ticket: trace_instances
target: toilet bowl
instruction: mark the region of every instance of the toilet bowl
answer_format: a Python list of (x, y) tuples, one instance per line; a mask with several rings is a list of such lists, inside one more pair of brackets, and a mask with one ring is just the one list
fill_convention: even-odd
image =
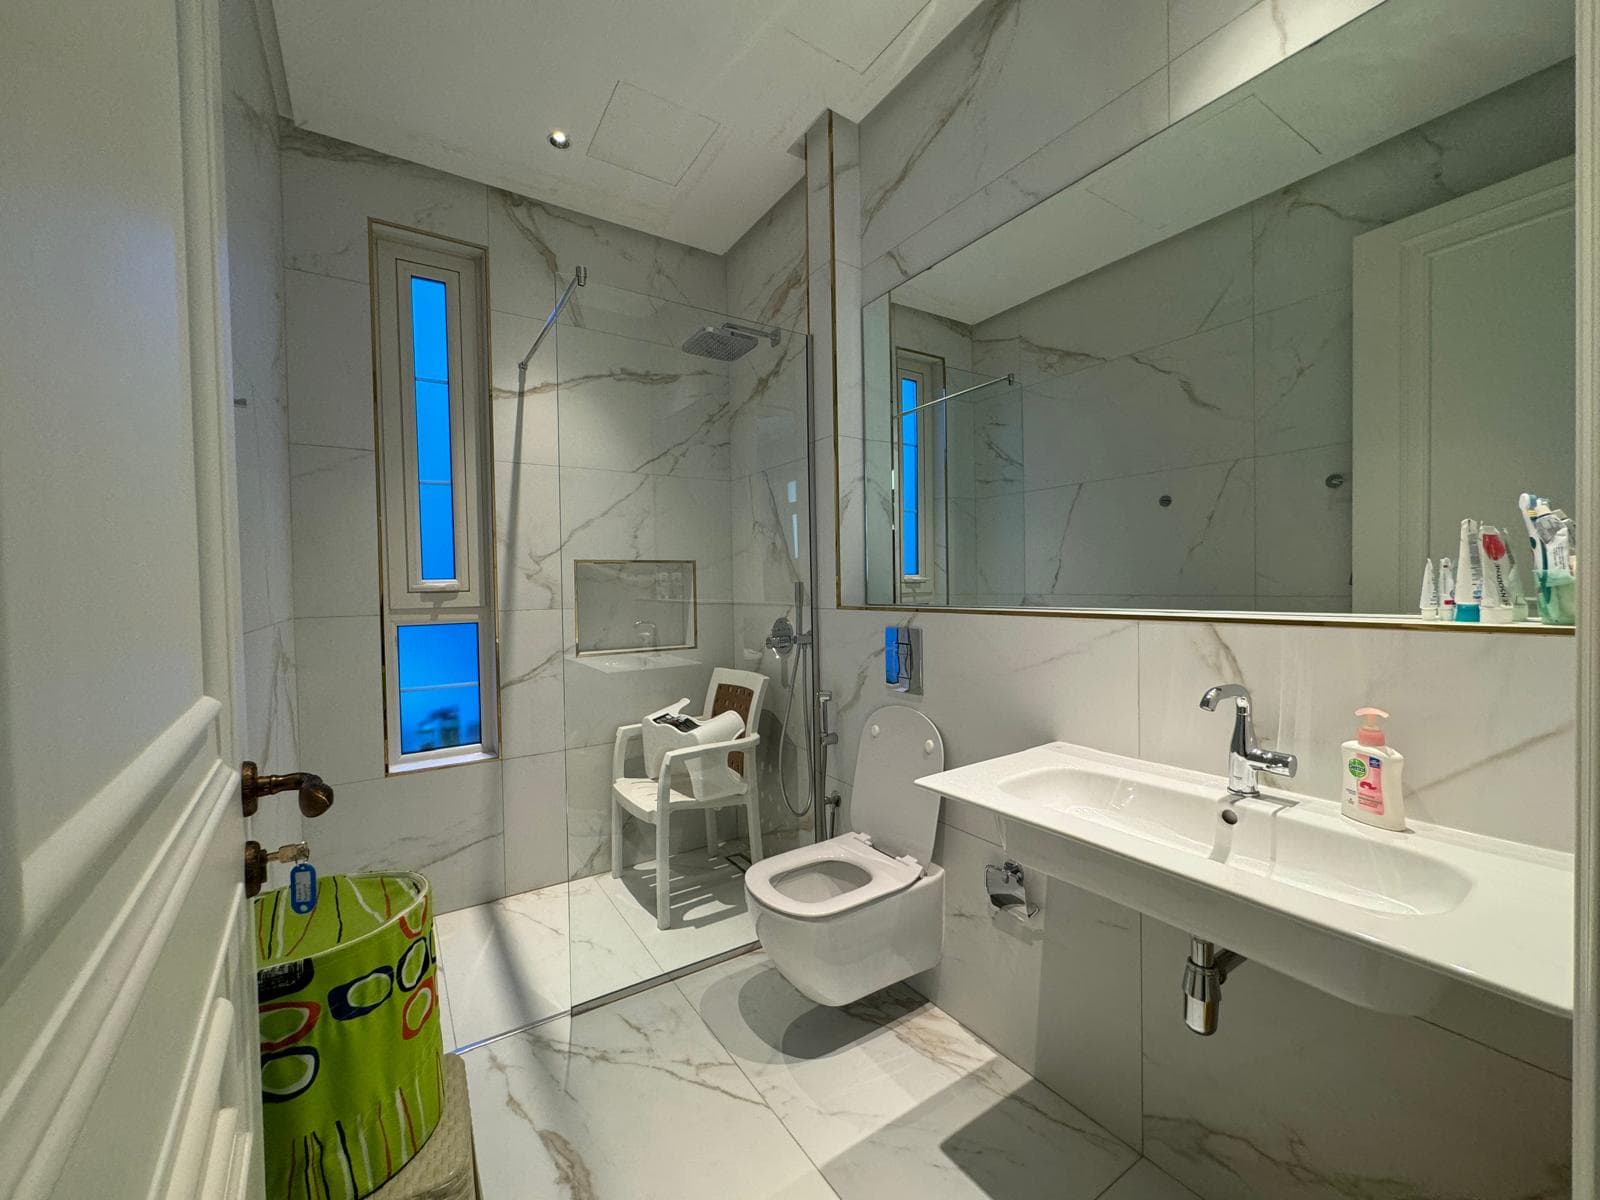
[(745, 874), (745, 889), (757, 936), (777, 968), (800, 993), (821, 1004), (839, 1007), (938, 964), (942, 949), (944, 870), (931, 861), (940, 800), (916, 787), (915, 779), (943, 769), (943, 744), (937, 728), (918, 709), (889, 704), (868, 715), (863, 729), (852, 788), (850, 832), (756, 862)]

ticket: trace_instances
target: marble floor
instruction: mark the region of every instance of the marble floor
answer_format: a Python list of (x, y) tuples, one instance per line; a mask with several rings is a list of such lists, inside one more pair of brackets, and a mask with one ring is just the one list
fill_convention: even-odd
[(441, 1012), (447, 1046), (465, 1046), (550, 1018), (584, 1002), (754, 942), (754, 924), (745, 909), (742, 875), (724, 858), (709, 858), (704, 851), (690, 851), (672, 856), (671, 894), (672, 924), (666, 931), (656, 928), (654, 862), (627, 868), (621, 878), (594, 875), (436, 917), (436, 929), (442, 973)]
[(1194, 1200), (1192, 1194), (932, 1005), (902, 986), (843, 1009), (822, 1008), (804, 1000), (758, 950), (573, 1017), (562, 1017), (465, 1052), (484, 1200), (697, 1200), (709, 1196), (734, 1200), (895, 1200), (899, 1199)]

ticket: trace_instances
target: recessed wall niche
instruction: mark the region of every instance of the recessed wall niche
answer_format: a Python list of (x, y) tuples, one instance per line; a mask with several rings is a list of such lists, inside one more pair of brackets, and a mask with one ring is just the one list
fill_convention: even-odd
[(696, 563), (691, 560), (577, 560), (574, 564), (576, 646), (578, 655), (637, 653), (697, 646), (696, 594)]

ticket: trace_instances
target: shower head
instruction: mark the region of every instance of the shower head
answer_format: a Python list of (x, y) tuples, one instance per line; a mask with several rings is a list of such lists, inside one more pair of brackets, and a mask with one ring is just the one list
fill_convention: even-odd
[(695, 330), (682, 345), (682, 349), (689, 353), (722, 361), (733, 361), (742, 357), (757, 345), (759, 339), (766, 338), (774, 347), (779, 344), (782, 335), (779, 330), (740, 325), (734, 322), (726, 322), (719, 326), (704, 326)]

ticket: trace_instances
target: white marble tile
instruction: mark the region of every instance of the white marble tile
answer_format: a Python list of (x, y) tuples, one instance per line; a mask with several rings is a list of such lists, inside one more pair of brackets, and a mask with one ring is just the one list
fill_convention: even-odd
[(811, 434), (814, 440), (832, 438), (838, 415), (833, 373), (827, 365), (833, 363), (834, 337), (832, 277), (828, 265), (812, 271), (808, 279), (808, 305), (811, 316), (809, 330), (812, 341), (811, 357), (817, 368), (813, 375), (814, 387), (814, 408)]
[(421, 871), (433, 884), (437, 911), (441, 913), (482, 903), (504, 894), (500, 762), (485, 762), (402, 774), (336, 786), (335, 805), (306, 830), (319, 870), (349, 872), (391, 870)]
[(1171, 120), (1175, 122), (1314, 42), (1375, 5), (1381, 0), (1261, 0), (1183, 53), (1177, 53), (1171, 64)]
[(1141, 994), (1141, 916), (1134, 911), (1052, 877), (1045, 888), (1043, 957), (1038, 978), (1042, 1020), (1038, 1051), (1030, 1068), (1037, 1078), (1132, 1146), (1141, 1146), (1143, 1102), (1142, 1075), (1138, 1064), (1141, 1043), (1140, 1004), (1130, 1001)]
[(1064, 374), (1229, 324), (1250, 314), (1252, 274), (1251, 219), (1249, 211), (1240, 208), (1118, 262), (1110, 269), (1094, 273), (1022, 305), (1018, 314), (1023, 382), (1027, 383)]
[[(1077, 489), (1063, 488), (1027, 493), (1028, 570), (1039, 591), (1030, 588), (1030, 595), (1079, 589), (1111, 597), (1230, 595), (1254, 575), (1254, 460), (1240, 460), (1090, 482)], [(1139, 554), (1127, 554), (1128, 546), (1142, 547)], [(1171, 505), (1160, 505), (1162, 496), (1171, 496)]]
[(564, 746), (563, 689), (563, 657), (564, 645), (561, 610), (502, 611), (499, 620), (499, 666), (501, 753), (507, 759), (559, 750)]
[(245, 634), (243, 638), (246, 753), (265, 773), (282, 773), (299, 769), (294, 629), (292, 622), (281, 622)]
[(1196, 1194), (1165, 1173), (1147, 1159), (1142, 1159), (1136, 1163), (1104, 1194), (1101, 1200), (1197, 1200)]
[(603, 875), (574, 880), (568, 885), (569, 903), (569, 934), (572, 968), (572, 1004), (577, 1005), (653, 978), (659, 973), (655, 960), (635, 935), (602, 886)]
[(525, 377), (519, 375), (517, 364), (533, 345), (544, 321), (497, 309), (491, 312), (491, 391), (493, 418), (494, 456), (498, 462), (533, 463), (554, 466), (561, 462), (558, 429), (560, 327), (552, 330), (528, 365)]
[[(1250, 322), (1242, 320), (1026, 388), (1022, 426), (1027, 431), (1024, 478), (1028, 489), (1211, 463), (1234, 457), (1250, 445), (1256, 410), (1252, 397), (1252, 332)], [(1015, 442), (1022, 450), (1020, 428)]]
[(921, 698), (891, 694), (882, 682), (884, 615), (871, 612), (825, 611), (819, 614), (823, 660), (822, 686), (833, 691), (840, 742), (830, 757), (833, 773), (847, 782), (851, 779), (865, 714), (884, 703), (911, 703), (926, 713), (944, 735), (947, 768), (1058, 739), (1073, 741), (1120, 753), (1136, 753), (1138, 635), (1133, 622), (990, 616), (976, 619), (954, 614), (923, 613), (913, 619), (924, 635), (925, 691)]
[(285, 299), (290, 440), (297, 443), (372, 450), (374, 443), (371, 294), (366, 283), (295, 270), (285, 271)]
[(807, 364), (805, 339), (798, 334), (787, 336), (776, 350), (764, 343), (733, 365), (730, 377), (732, 416), (730, 427), (730, 474), (735, 478), (804, 458), (807, 440), (806, 417)]
[(726, 254), (727, 309), (733, 316), (746, 321), (778, 324), (790, 329), (803, 329), (806, 321), (806, 191), (802, 180), (753, 225)]
[(300, 764), (297, 768), (317, 773), (333, 785), (376, 779), (384, 773), (383, 687), (380, 660), (382, 632), (378, 616), (296, 619), (294, 626)]
[[(806, 183), (807, 272), (809, 277), (828, 266), (832, 252), (831, 225), (831, 205), (833, 165), (831, 155), (831, 122), (836, 114), (825, 112), (808, 128), (805, 139)], [(813, 298), (810, 309), (813, 314), (826, 313), (828, 308), (819, 308)]]
[[(1354, 708), (1373, 703), (1391, 712), (1390, 742), (1407, 755), (1406, 804), (1411, 817), (1570, 852), (1573, 823), (1574, 720), (1571, 708), (1501, 705), (1487, 696), (1564, 696), (1570, 693), (1575, 654), (1568, 639), (1479, 635), (1459, 632), (1295, 627), (1152, 622), (1140, 626), (1140, 754), (1149, 759), (1216, 773), (1226, 769), (1226, 720), (1197, 708), (1199, 694), (1216, 682), (1242, 682), (1255, 693), (1255, 727), (1263, 744), (1300, 755), (1300, 770), (1290, 788), (1330, 799), (1337, 797), (1341, 758), (1337, 747), (1351, 735)], [(1518, 790), (1541, 803), (1508, 805), (1483, 774), (1491, 763), (1497, 777), (1518, 779)], [(1448, 719), (1441, 719), (1440, 696), (1467, 697), (1451, 707)]]
[(655, 869), (653, 859), (626, 867), (620, 880), (607, 873), (592, 880), (608, 898), (661, 972), (673, 971), (733, 949), (755, 943), (754, 921), (747, 911), (742, 873), (722, 856), (710, 861), (703, 849), (673, 856), (670, 861), (671, 927), (665, 930), (658, 928), (655, 915)]
[(559, 609), (563, 601), (563, 575), (561, 554), (562, 476), (557, 467), (527, 463), (517, 464), (501, 462), (495, 465), (495, 537), (501, 611)]
[(677, 984), (840, 1196), (850, 1199), (889, 1195), (944, 1197), (1027, 1195), (1042, 1190), (1061, 1197), (1096, 1197), (1135, 1160), (1135, 1153), (951, 1019), (904, 988), (891, 988), (840, 1010), (818, 1007), (795, 991), (761, 953), (689, 975)]
[(303, 129), (286, 127), (281, 137), (286, 267), (366, 283), (368, 278), (368, 218), (372, 218), (451, 236), (481, 245), (487, 241), (487, 190), (484, 186), (352, 144), (331, 139)]
[(294, 611), (297, 617), (312, 618), (378, 614), (380, 598), (378, 552), (377, 487), (373, 452), (367, 450), (295, 445), (290, 450)]
[(1042, 909), (1028, 925), (994, 908), (986, 892), (985, 867), (1004, 863), (1010, 856), (998, 844), (971, 835), (949, 824), (940, 825), (934, 858), (945, 868), (944, 943), (940, 964), (908, 981), (914, 989), (1024, 1069), (1034, 1072), (1047, 1030), (1049, 1009), (1060, 999), (1043, 995), (1040, 976), (1044, 947), (1044, 926), (1055, 914), (1043, 911), (1048, 880), (1043, 875), (1030, 872), (1026, 883), (1030, 903)]
[[(855, 122), (835, 112), (832, 116), (833, 224), (834, 253), (837, 261), (854, 269), (857, 277), (863, 263), (862, 252), (863, 215), (861, 173), (860, 125)], [(855, 300), (850, 308), (840, 310), (853, 314), (859, 310), (859, 302)]]
[(1143, 79), (1081, 121), (1067, 128), (1027, 157), (888, 249), (865, 264), (862, 295), (874, 298), (944, 258), (1160, 131), (1167, 123), (1167, 73), (1164, 68)]
[[(610, 791), (613, 778), (611, 744), (568, 748), (566, 758), (567, 870), (569, 878), (582, 879), (609, 870), (611, 845), (610, 828)], [(651, 710), (646, 706), (639, 715)], [(616, 724), (627, 723), (619, 719)]]
[(981, 8), (931, 54), (863, 124), (861, 130), (863, 261), (872, 261), (1166, 64), (1166, 4), (1160, 0), (1070, 6), (1024, 5)]
[[(732, 663), (732, 604), (703, 602), (697, 605), (698, 647), (666, 652), (657, 660), (595, 658), (568, 656), (564, 668), (564, 713), (566, 745), (570, 748), (598, 746), (610, 751), (617, 726), (637, 722), (646, 712), (686, 696), (699, 710), (713, 667)], [(574, 641), (569, 609), (565, 637), (569, 648)], [(626, 669), (619, 669), (619, 661), (626, 661)]]
[[(563, 289), (578, 265), (588, 268), (592, 287), (597, 285), (719, 310), (727, 296), (722, 257), (537, 200), (489, 189), (492, 250), (498, 250), (502, 260), (520, 264), (508, 271), (506, 285), (497, 285), (497, 307), (543, 319), (554, 305), (555, 287), (547, 302), (537, 302), (543, 270)], [(587, 289), (577, 291), (572, 303), (580, 309), (588, 298)]]
[(578, 558), (625, 559), (650, 557), (655, 543), (654, 476), (615, 471), (562, 468), (560, 474), (560, 509), (564, 564)]
[[(494, 187), (487, 190), (487, 243), (490, 257), (493, 304), (497, 310), (531, 320), (530, 330), (536, 333), (572, 276), (574, 266), (583, 264), (582, 259), (563, 265), (535, 232), (525, 199)], [(514, 364), (532, 343), (532, 336), (521, 341), (510, 361)]]
[[(565, 327), (560, 331), (559, 360), (560, 461), (564, 467), (719, 478), (728, 478), (730, 399), (728, 365), (684, 352), (677, 347), (576, 327)], [(680, 334), (685, 337), (695, 327), (686, 320)]]
[(486, 1200), (538, 1197), (691, 1197), (713, 1192), (746, 1200), (832, 1200), (836, 1195), (681, 994), (671, 987), (654, 989), (575, 1018), (566, 1018), (466, 1054), (481, 1188)]
[(269, 597), (268, 543), (275, 537), (286, 536), (288, 531), (275, 529), (264, 504), (261, 460), (257, 445), (258, 435), (256, 414), (248, 406), (233, 407), (235, 458), (235, 480), (238, 511), (238, 550), (240, 562), (241, 613), (244, 632), (258, 631), (272, 624)]
[(449, 980), (452, 1023), (457, 1045), (469, 1045), (566, 1011), (570, 1006), (570, 971), (568, 955), (568, 898), (565, 884), (440, 914), (435, 920), (440, 959)]
[(653, 503), (655, 532), (650, 556), (659, 559), (695, 562), (695, 593), (702, 612), (707, 605), (725, 604), (733, 600), (732, 559), (732, 506), (731, 485), (727, 479), (654, 476)]
[(1349, 292), (1335, 291), (1256, 316), (1254, 337), (1255, 445), (1257, 454), (1264, 455), (1348, 441), (1351, 429), (1352, 363), (1351, 299)]
[(809, 579), (809, 513), (807, 503), (807, 464), (803, 458), (791, 464), (734, 481), (732, 485), (733, 598), (739, 603), (782, 604), (792, 600), (795, 582)]
[(506, 891), (516, 894), (561, 883), (567, 878), (565, 755), (559, 751), (504, 759), (502, 763), (502, 790)]
[[(1183, 931), (1145, 920), (1145, 1155), (1205, 1198), (1244, 1200), (1265, 1196), (1294, 1200), (1340, 1196), (1495, 1197), (1559, 1196), (1567, 1194), (1569, 1097), (1567, 1081), (1417, 1020), (1376, 1013), (1340, 1001), (1252, 963), (1240, 968), (1228, 979), (1218, 1033), (1198, 1039), (1181, 1022), (1175, 991), (1188, 945)], [(1381, 1097), (1398, 1118), (1375, 1121), (1368, 1099)], [(1168, 988), (1172, 1003), (1150, 1002)]]
[[(1336, 596), (1349, 591), (1351, 576), (1352, 451), (1348, 443), (1260, 457), (1256, 461), (1255, 533), (1257, 541), (1255, 583), (1258, 600), (1266, 604), (1272, 596)], [(1339, 487), (1329, 488), (1326, 480), (1336, 474), (1346, 481)]]

